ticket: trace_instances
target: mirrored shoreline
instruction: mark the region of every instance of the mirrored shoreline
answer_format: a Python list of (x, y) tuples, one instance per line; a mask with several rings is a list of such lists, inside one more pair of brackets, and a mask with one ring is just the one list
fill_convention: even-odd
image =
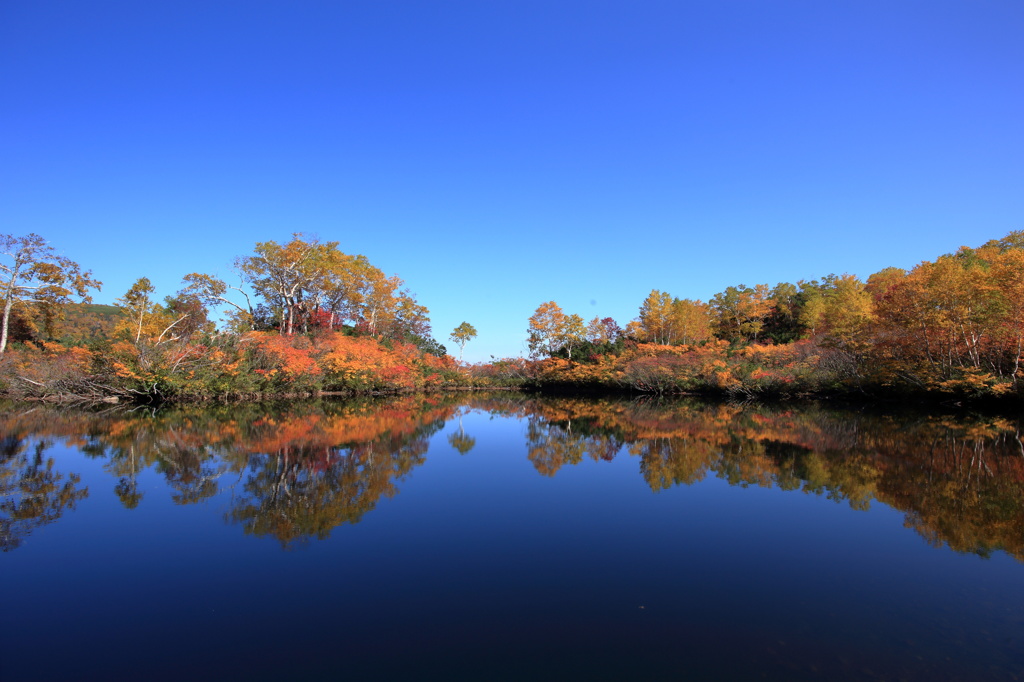
[[(551, 477), (582, 462), (636, 458), (640, 475), (652, 492), (696, 484), (712, 476), (738, 487), (764, 487), (822, 496), (862, 511), (880, 503), (904, 513), (906, 524), (933, 545), (986, 556), (1001, 551), (1024, 561), (1024, 454), (1019, 421), (999, 416), (864, 413), (809, 406), (773, 407), (649, 399), (634, 400), (541, 398), (512, 393), (420, 395), (358, 400), (141, 409), (64, 410), (46, 406), (9, 405), (0, 417), (3, 434), (0, 467), (3, 550), (16, 549), (32, 533), (58, 520), (91, 495), (115, 494), (127, 510), (146, 504), (146, 496), (165, 495), (176, 505), (197, 504), (230, 490), (231, 504), (224, 520), (255, 536), (273, 536), (285, 547), (329, 537), (333, 528), (358, 522), (382, 500), (399, 494), (403, 479), (426, 461), (435, 434), (453, 423), (444, 442), (461, 455), (471, 455), (483, 434), (465, 430), (461, 417), (474, 412), (523, 423), (523, 443), (507, 449), (522, 452), (540, 476)], [(84, 484), (72, 461), (57, 467), (50, 452), (56, 446), (80, 452), (82, 457), (101, 462), (106, 476)], [(159, 474), (164, 491), (140, 491), (137, 477), (146, 470)]]

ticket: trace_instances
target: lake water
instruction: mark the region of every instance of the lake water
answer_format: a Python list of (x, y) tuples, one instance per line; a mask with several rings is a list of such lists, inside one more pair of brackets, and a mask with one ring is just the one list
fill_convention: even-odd
[(1024, 676), (1024, 458), (1019, 421), (1012, 418), (716, 405), (682, 401), (555, 399), (500, 393), (221, 407), (78, 411), (8, 404), (0, 416), (0, 570), (3, 581), (0, 676), (4, 680), (301, 680), (746, 679), (1015, 680)]

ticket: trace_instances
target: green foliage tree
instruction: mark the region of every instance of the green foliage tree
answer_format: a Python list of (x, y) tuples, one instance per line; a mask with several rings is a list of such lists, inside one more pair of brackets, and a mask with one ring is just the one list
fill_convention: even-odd
[(798, 287), (792, 283), (780, 282), (772, 290), (770, 296), (774, 306), (765, 320), (763, 331), (763, 336), (770, 339), (776, 343), (788, 343), (801, 338), (805, 330), (799, 319), (799, 314), (801, 303)]
[(423, 352), (439, 358), (444, 358), (447, 354), (447, 348), (431, 336), (422, 336), (414, 334), (408, 334), (400, 340), (410, 343)]

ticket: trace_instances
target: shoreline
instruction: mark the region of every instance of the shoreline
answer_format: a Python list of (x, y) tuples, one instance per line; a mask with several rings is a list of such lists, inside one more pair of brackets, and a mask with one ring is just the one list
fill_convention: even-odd
[(390, 396), (496, 392), (518, 393), (541, 396), (583, 398), (625, 397), (669, 400), (692, 399), (713, 403), (768, 405), (827, 403), (851, 409), (882, 408), (896, 406), (939, 409), (943, 411), (992, 410), (1002, 411), (1024, 407), (1024, 399), (1016, 394), (966, 396), (930, 391), (882, 391), (868, 387), (857, 390), (766, 392), (720, 389), (664, 391), (647, 391), (627, 386), (611, 386), (600, 384), (583, 385), (558, 382), (527, 382), (515, 386), (456, 386), (384, 390), (245, 392), (160, 397), (149, 394), (135, 396), (114, 394), (93, 396), (85, 396), (72, 393), (57, 393), (40, 396), (21, 396), (0, 394), (3, 399), (15, 403), (42, 403), (59, 406), (96, 405), (152, 406), (214, 404), (218, 405), (272, 403), (284, 400), (347, 399)]

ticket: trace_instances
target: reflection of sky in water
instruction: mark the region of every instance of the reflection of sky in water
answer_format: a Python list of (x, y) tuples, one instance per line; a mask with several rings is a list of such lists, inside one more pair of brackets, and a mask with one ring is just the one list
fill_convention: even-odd
[[(884, 489), (865, 512), (815, 494), (754, 485), (731, 485), (712, 469), (700, 481), (652, 492), (620, 423), (616, 435), (628, 443), (611, 461), (584, 457), (543, 477), (527, 455), (531, 447), (545, 447), (538, 434), (564, 439), (566, 421), (551, 424), (537, 414), (502, 417), (474, 408), (458, 419), (452, 406), (441, 430), (435, 414), (402, 435), (386, 429), (347, 471), (342, 465), (358, 446), (333, 452), (339, 491), (366, 491), (367, 486), (343, 473), (402, 471), (400, 451), (413, 463), (402, 476), (390, 479), (398, 494), (378, 496), (357, 520), (330, 528), (327, 539), (282, 545), (272, 534), (253, 538), (229, 515), (255, 493), (245, 489), (272, 459), (230, 455), (203, 464), (216, 474), (216, 493), (193, 504), (175, 504), (165, 465), (148, 464), (134, 474), (139, 506), (126, 510), (114, 491), (122, 475), (108, 456), (89, 458), (60, 443), (45, 451), (62, 474), (79, 473), (90, 495), (58, 520), (33, 531), (21, 547), (0, 556), (8, 586), (3, 624), (4, 679), (336, 678), (601, 679), (660, 677), (707, 679), (755, 677), (849, 679), (911, 677), (1011, 679), (1016, 645), (1024, 634), (1024, 566), (1001, 551), (987, 559), (934, 547), (904, 525), (905, 513), (882, 503)], [(875, 476), (884, 488), (913, 455), (882, 459)], [(735, 435), (719, 448), (763, 457), (765, 450)], [(572, 420), (572, 432), (602, 438), (591, 417)], [(814, 466), (848, 467), (857, 455), (832, 454)], [(448, 441), (459, 432), (476, 440), (471, 450), (460, 455)], [(1014, 481), (998, 485), (1000, 505), (1023, 502), (1005, 492), (1022, 487)], [(860, 416), (859, 426), (908, 433), (917, 422), (889, 428)], [(1004, 455), (990, 442), (986, 464), (998, 472)], [(827, 430), (836, 414), (815, 413), (808, 422)], [(806, 435), (809, 428), (787, 417), (791, 432)], [(311, 475), (302, 472), (289, 485), (296, 492)], [(783, 432), (769, 410), (764, 427)], [(299, 514), (306, 506), (269, 506)]]

